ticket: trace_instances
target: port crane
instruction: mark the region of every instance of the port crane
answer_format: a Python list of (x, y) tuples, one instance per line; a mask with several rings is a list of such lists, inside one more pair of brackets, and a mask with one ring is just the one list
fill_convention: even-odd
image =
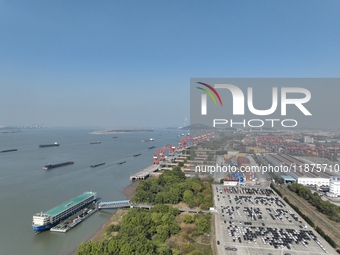
[(158, 164), (165, 161), (165, 155), (168, 150), (168, 156), (172, 157), (175, 156), (175, 151), (179, 152), (185, 150), (187, 147), (187, 141), (189, 141), (189, 145), (195, 145), (201, 142), (201, 141), (208, 140), (212, 137), (214, 133), (212, 131), (211, 133), (207, 133), (191, 137), (192, 136), (187, 135), (180, 140), (179, 143), (179, 147), (176, 148), (176, 147), (171, 144), (164, 145), (162, 148), (158, 148), (156, 152), (154, 153), (153, 158), (153, 164)]
[[(158, 164), (165, 161), (165, 154), (168, 150), (168, 156), (173, 157), (175, 153), (176, 147), (171, 144), (167, 144), (169, 145), (165, 145), (161, 148), (157, 149), (157, 151), (154, 155), (153, 157), (154, 161), (153, 164)], [(159, 161), (158, 159), (159, 157)]]

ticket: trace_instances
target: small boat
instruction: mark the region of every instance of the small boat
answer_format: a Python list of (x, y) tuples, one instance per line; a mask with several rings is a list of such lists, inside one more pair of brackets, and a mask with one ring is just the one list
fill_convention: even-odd
[(119, 138), (117, 136), (113, 136), (112, 138)]
[(100, 144), (102, 142), (99, 141), (95, 141), (97, 142), (92, 142), (89, 144)]
[(126, 163), (126, 161), (122, 161), (117, 163), (120, 165)]
[(133, 157), (137, 157), (141, 155), (140, 153), (138, 154), (134, 154)]
[(152, 146), (148, 147), (148, 149), (152, 149), (156, 147), (155, 146)]
[(72, 221), (69, 225), (70, 228), (72, 228), (78, 224), (83, 220), (78, 216), (77, 218)]

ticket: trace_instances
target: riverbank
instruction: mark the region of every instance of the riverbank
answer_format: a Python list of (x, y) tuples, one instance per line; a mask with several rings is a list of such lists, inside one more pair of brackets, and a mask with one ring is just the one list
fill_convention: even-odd
[(144, 132), (151, 132), (155, 130), (149, 129), (137, 129), (135, 130), (123, 129), (121, 130), (100, 130), (91, 132), (90, 134), (94, 134), (98, 135), (105, 134), (116, 134), (127, 133)]
[[(117, 217), (116, 214), (120, 214), (122, 210), (120, 209), (119, 209), (115, 211), (109, 219), (109, 220), (105, 222), (99, 230), (95, 233), (93, 237), (92, 237), (87, 241), (92, 241), (94, 242), (103, 240), (105, 232), (105, 231), (110, 224), (115, 221)], [(134, 195), (139, 182), (141, 181), (136, 181), (132, 183), (131, 183), (123, 189), (122, 193), (125, 195), (126, 199), (130, 200)]]

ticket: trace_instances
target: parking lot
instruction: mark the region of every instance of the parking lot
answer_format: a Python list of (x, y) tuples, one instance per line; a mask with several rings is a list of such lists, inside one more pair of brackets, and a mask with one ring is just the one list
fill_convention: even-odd
[(215, 206), (217, 210), (217, 215), (215, 219), (216, 235), (216, 242), (218, 254), (274, 254), (289, 254), (293, 255), (300, 254), (336, 254), (336, 251), (324, 240), (296, 213), (278, 196), (269, 188), (243, 187), (228, 187), (221, 185), (217, 185), (214, 189)]

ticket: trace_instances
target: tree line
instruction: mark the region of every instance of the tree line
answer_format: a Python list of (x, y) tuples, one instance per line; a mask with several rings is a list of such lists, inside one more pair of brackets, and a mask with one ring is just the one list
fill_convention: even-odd
[(332, 220), (338, 222), (340, 222), (340, 210), (338, 206), (334, 204), (327, 200), (327, 201), (322, 200), (318, 193), (317, 192), (311, 193), (313, 192), (309, 189), (300, 184), (296, 183), (291, 183), (293, 184), (288, 185), (289, 190), (296, 193), (297, 194), (307, 200), (310, 204), (314, 205), (317, 209), (317, 210), (326, 215)]
[(211, 178), (204, 181), (198, 178), (187, 179), (179, 167), (175, 167), (172, 171), (166, 171), (158, 178), (140, 182), (136, 190), (133, 202), (146, 202), (154, 205), (150, 210), (135, 208), (129, 209), (128, 213), (124, 215), (119, 225), (111, 224), (106, 230), (106, 234), (103, 241), (97, 242), (84, 242), (77, 248), (77, 255), (177, 255), (187, 254), (196, 255), (208, 255), (212, 254), (210, 243), (206, 245), (199, 244), (195, 241), (205, 233), (210, 232), (211, 220), (211, 214), (198, 213), (193, 215), (186, 213), (181, 214), (178, 209), (164, 203), (174, 204), (180, 202), (185, 202), (191, 207), (195, 206), (205, 209), (209, 208), (212, 204), (212, 199)]
[(158, 245), (153, 240), (153, 239), (162, 243), (172, 235), (176, 234), (181, 230), (175, 219), (176, 216), (180, 213), (178, 209), (164, 205), (157, 205), (149, 210), (145, 210), (138, 208), (134, 208), (129, 210), (128, 214), (124, 216), (119, 226), (119, 231), (117, 235), (106, 239), (101, 242), (85, 242), (80, 245), (77, 250), (77, 255), (132, 255), (130, 254), (149, 255), (155, 254), (164, 255), (170, 255), (172, 250), (168, 247), (163, 245)]
[(181, 169), (177, 166), (171, 171), (166, 171), (158, 178), (150, 179), (146, 181), (140, 182), (136, 190), (135, 196), (133, 197), (132, 202), (137, 203), (160, 204), (176, 204), (180, 202), (184, 202), (190, 207), (198, 207), (202, 209), (209, 209), (212, 205), (212, 193), (211, 184), (214, 179), (207, 179), (204, 181), (197, 177), (187, 179)]

